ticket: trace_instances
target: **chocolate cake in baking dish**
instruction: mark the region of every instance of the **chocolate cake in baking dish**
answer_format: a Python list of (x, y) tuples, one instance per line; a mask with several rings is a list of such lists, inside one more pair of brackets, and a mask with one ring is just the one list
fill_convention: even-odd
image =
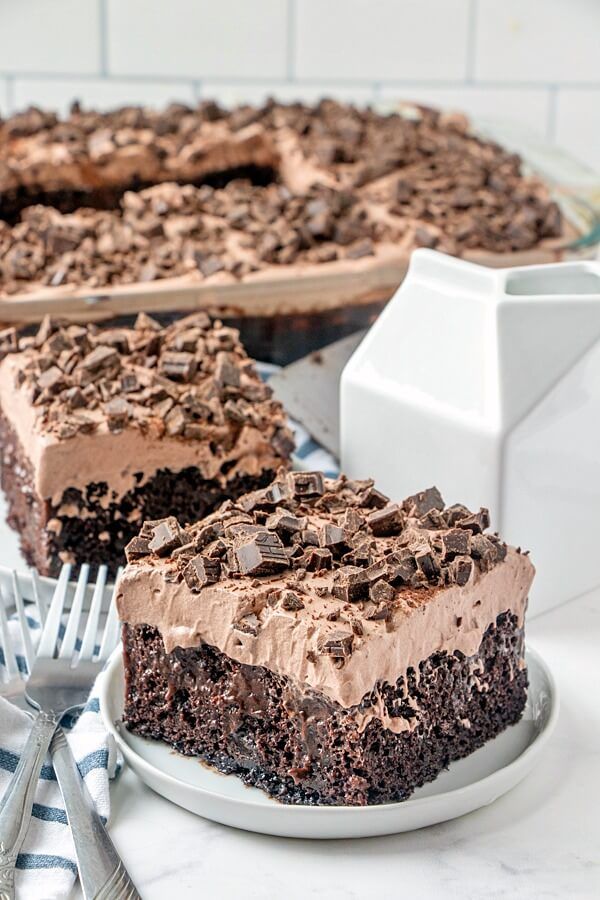
[[(310, 349), (311, 336), (324, 344), (369, 321), (391, 296), (404, 276), (412, 248), (425, 245), (495, 266), (556, 260), (572, 232), (542, 181), (523, 174), (520, 157), (474, 135), (465, 117), (412, 106), (409, 114), (383, 114), (327, 100), (313, 106), (270, 102), (260, 107), (241, 107), (229, 112), (208, 101), (193, 109), (177, 105), (159, 113), (132, 107), (104, 114), (75, 109), (65, 121), (35, 109), (9, 119), (0, 126), (0, 218), (0, 299), (80, 298), (70, 309), (89, 315), (84, 298), (101, 293), (104, 311), (139, 311), (142, 296), (156, 309), (202, 307), (243, 325), (244, 342), (253, 355), (281, 362)], [(31, 317), (38, 307), (20, 306)]]
[(160, 740), (288, 803), (361, 805), (403, 800), (455, 760), (468, 755), (520, 719), (526, 702), (527, 678), (524, 657), (524, 613), (534, 570), (527, 556), (487, 532), (487, 510), (472, 513), (462, 505), (446, 507), (437, 489), (429, 489), (395, 505), (374, 488), (372, 481), (331, 480), (318, 473), (280, 473), (271, 485), (228, 503), (198, 523), (183, 529), (175, 518), (145, 523), (127, 549), (128, 564), (119, 582), (117, 603), (123, 626), (126, 726), (137, 734)]
[(241, 346), (237, 332), (201, 312), (164, 328), (146, 314), (139, 315), (134, 328), (103, 329), (44, 320), (36, 336), (19, 338), (12, 328), (0, 333), (0, 417), (1, 478), (8, 504), (10, 524), (19, 532), (24, 556), (43, 574), (56, 574), (62, 562), (108, 563), (113, 573), (124, 559), (123, 550), (145, 520), (176, 514), (183, 522), (198, 520), (226, 500), (268, 483), (280, 466), (288, 462), (293, 444), (284, 413)]

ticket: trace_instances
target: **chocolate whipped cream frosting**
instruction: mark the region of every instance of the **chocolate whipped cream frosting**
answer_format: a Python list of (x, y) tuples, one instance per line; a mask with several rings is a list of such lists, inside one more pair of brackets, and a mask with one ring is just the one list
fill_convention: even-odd
[(346, 708), (355, 707), (381, 683), (393, 683), (436, 651), (474, 656), (486, 630), (502, 612), (511, 611), (522, 625), (534, 569), (526, 554), (505, 545), (496, 535), (487, 533), (488, 511), (471, 512), (459, 503), (448, 508), (434, 487), (396, 504), (375, 489), (372, 480), (327, 479), (320, 473), (281, 473), (269, 487), (227, 503), (204, 520), (185, 529), (173, 518), (146, 523), (127, 548), (128, 565), (119, 583), (117, 602), (121, 620), (133, 625), (146, 624), (159, 629), (167, 651), (208, 643), (241, 663), (262, 666), (289, 679), (301, 689), (312, 688)]
[(98, 328), (45, 319), (35, 337), (19, 337), (12, 328), (0, 334), (0, 406), (32, 466), (37, 494), (58, 504), (66, 488), (82, 489), (91, 483), (107, 482), (114, 499), (139, 485), (164, 468), (174, 471), (196, 466), (205, 478), (224, 484), (239, 475), (255, 475), (277, 468), (288, 459), (294, 444), (283, 412), (239, 342), (238, 333), (200, 312), (164, 328), (146, 314), (140, 314), (133, 328)]

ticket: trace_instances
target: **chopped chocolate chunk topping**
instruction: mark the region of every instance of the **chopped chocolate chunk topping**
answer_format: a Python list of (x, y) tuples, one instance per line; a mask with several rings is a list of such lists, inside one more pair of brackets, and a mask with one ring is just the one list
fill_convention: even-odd
[(368, 515), (367, 519), (367, 523), (373, 533), (377, 536), (384, 536), (398, 534), (402, 526), (403, 517), (400, 508), (395, 504), (391, 504)]
[(245, 634), (249, 634), (253, 636), (257, 636), (260, 628), (260, 622), (256, 614), (250, 613), (242, 618), (233, 625), (234, 630), (241, 632)]
[(163, 354), (160, 359), (159, 372), (166, 377), (172, 380), (180, 382), (189, 382), (195, 373), (196, 365), (195, 357), (191, 353), (170, 351)]
[(469, 533), (462, 529), (456, 528), (450, 530), (443, 534), (441, 539), (442, 543), (444, 560), (452, 559), (458, 555), (467, 555), (470, 553), (471, 541)]
[(282, 543), (278, 536), (271, 532), (265, 531), (256, 534), (250, 541), (235, 549), (235, 555), (239, 569), (242, 575), (262, 575), (272, 573), (289, 567), (289, 561)]
[(298, 594), (290, 590), (282, 591), (281, 600), (281, 605), (284, 610), (289, 611), (298, 611), (304, 608), (305, 604), (304, 603)]
[(329, 523), (320, 528), (318, 534), (318, 542), (320, 547), (332, 549), (336, 549), (345, 543), (345, 532), (340, 526)]
[(432, 510), (438, 510), (440, 511), (444, 509), (444, 501), (439, 491), (435, 486), (424, 491), (418, 493), (406, 499), (403, 504), (405, 509), (410, 516), (414, 516), (418, 518), (424, 516)]
[(151, 552), (149, 548), (149, 541), (147, 538), (140, 536), (136, 536), (128, 544), (125, 549), (126, 558), (128, 563), (146, 556)]
[[(237, 332), (199, 312), (164, 328), (140, 313), (133, 329), (120, 328), (102, 329), (92, 324), (82, 327), (46, 317), (35, 338), (18, 340), (12, 329), (0, 333), (0, 356), (15, 352), (14, 367), (17, 386), (26, 393), (26, 402), (33, 402), (38, 409), (42, 429), (66, 440), (83, 431), (137, 429), (155, 439), (176, 438), (206, 442), (211, 458), (207, 468), (235, 477), (238, 458), (247, 459), (252, 452), (250, 440), (261, 446), (267, 470), (287, 462), (292, 441), (283, 410), (268, 390), (240, 344)], [(239, 441), (239, 424), (245, 425), (244, 441)]]
[(294, 472), (289, 474), (288, 479), (289, 485), (294, 497), (300, 498), (319, 496), (323, 494), (324, 490), (324, 483), (322, 474), (318, 472)]
[(474, 513), (461, 519), (457, 522), (457, 526), (463, 529), (467, 529), (474, 534), (479, 534), (489, 527), (490, 522), (489, 517), (489, 513), (487, 509), (481, 508), (478, 513)]
[[(505, 560), (507, 547), (497, 536), (476, 530), (487, 525), (486, 510), (474, 514), (459, 505), (445, 510), (435, 487), (394, 505), (368, 481), (354, 481), (343, 477), (329, 479), (319, 473), (290, 473), (281, 468), (271, 486), (226, 503), (202, 521), (183, 530), (173, 518), (143, 524), (139, 539), (127, 548), (128, 561), (166, 566), (165, 578), (185, 583), (193, 593), (200, 594), (207, 585), (233, 581), (233, 590), (251, 598), (258, 617), (264, 605), (350, 626), (353, 635), (359, 637), (366, 621), (385, 622), (385, 629), (393, 629), (398, 616), (410, 614), (421, 606), (419, 596), (444, 587), (467, 585), (475, 572), (484, 573)], [(235, 627), (253, 634), (261, 623), (246, 616)], [(343, 661), (345, 654), (331, 649), (319, 651)]]
[(335, 658), (347, 658), (352, 654), (354, 635), (352, 632), (334, 631), (326, 636), (319, 644), (319, 651), (321, 654), (331, 656)]
[(196, 591), (209, 584), (213, 584), (219, 581), (221, 570), (221, 565), (219, 560), (207, 556), (197, 555), (191, 559), (183, 571), (184, 579), (191, 590)]
[(473, 570), (473, 560), (469, 557), (457, 557), (451, 562), (449, 571), (451, 578), (457, 585), (462, 586), (466, 585), (470, 578)]
[[(388, 603), (394, 598), (395, 594), (394, 588), (388, 583), (384, 581), (377, 581), (370, 586), (369, 591), (369, 598), (375, 603)], [(374, 618), (375, 614), (370, 617)]]
[(333, 595), (344, 601), (357, 601), (367, 597), (368, 591), (369, 581), (365, 571), (355, 566), (343, 566), (335, 572), (334, 583), (332, 590)]
[(182, 531), (175, 517), (169, 517), (155, 525), (152, 529), (152, 535), (148, 546), (150, 551), (160, 556), (167, 556), (177, 547), (183, 543), (182, 536)]

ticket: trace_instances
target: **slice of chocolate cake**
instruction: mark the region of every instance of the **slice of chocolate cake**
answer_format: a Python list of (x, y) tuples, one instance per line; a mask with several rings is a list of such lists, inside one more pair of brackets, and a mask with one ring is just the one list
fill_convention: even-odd
[(2, 485), (8, 500), (10, 525), (20, 532), (22, 549), (28, 561), (44, 574), (55, 574), (62, 562), (108, 563), (113, 573), (123, 560), (123, 550), (145, 520), (177, 515), (183, 523), (196, 521), (227, 500), (269, 483), (280, 465), (287, 463), (293, 445), (284, 414), (240, 344), (237, 332), (201, 312), (165, 328), (143, 313), (132, 329), (87, 327), (45, 320), (36, 336), (20, 338), (10, 329), (0, 337), (0, 436), (2, 459)]
[(184, 530), (175, 519), (147, 523), (127, 549), (128, 563), (118, 588), (118, 606), (123, 626), (126, 725), (133, 732), (165, 742), (289, 803), (362, 805), (403, 800), (455, 760), (464, 757), (519, 720), (526, 702), (527, 676), (524, 659), (524, 613), (534, 570), (527, 556), (486, 532), (487, 510), (472, 513), (462, 505), (446, 507), (437, 489), (429, 489), (396, 505), (374, 488), (372, 481), (329, 480), (319, 473), (281, 473), (269, 487), (252, 492)]

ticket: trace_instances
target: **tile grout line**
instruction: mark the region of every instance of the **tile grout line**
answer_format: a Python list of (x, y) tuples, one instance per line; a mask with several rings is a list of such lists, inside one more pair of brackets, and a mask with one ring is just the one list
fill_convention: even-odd
[(297, 11), (296, 6), (296, 0), (287, 0), (286, 44), (286, 74), (288, 82), (294, 82), (296, 69), (296, 15)]
[(108, 15), (107, 0), (98, 0), (99, 25), (100, 47), (100, 76), (105, 78), (108, 74)]
[(473, 84), (476, 80), (475, 75), (477, 42), (478, 0), (469, 0), (467, 31), (466, 66), (466, 75), (465, 80), (466, 84)]
[[(471, 88), (490, 90), (523, 91), (531, 90), (546, 91), (550, 88), (570, 90), (600, 90), (600, 80), (596, 82), (518, 82), (485, 80), (468, 83), (463, 80), (451, 79), (386, 79), (382, 80), (342, 78), (294, 78), (292, 83), (308, 87), (326, 85), (331, 87), (350, 88), (355, 87), (372, 89), (375, 85), (378, 90), (409, 87), (453, 90)], [(18, 72), (0, 69), (0, 77), (12, 78), (20, 81), (43, 80), (51, 81), (70, 80), (89, 81), (98, 80), (110, 82), (181, 84), (189, 85), (195, 83), (202, 84), (208, 82), (225, 86), (243, 84), (253, 86), (275, 86), (290, 83), (286, 77), (255, 77), (213, 76), (206, 74), (199, 78), (180, 75), (118, 74), (107, 72), (105, 76), (97, 73), (81, 73), (70, 71), (55, 72), (41, 71)]]

